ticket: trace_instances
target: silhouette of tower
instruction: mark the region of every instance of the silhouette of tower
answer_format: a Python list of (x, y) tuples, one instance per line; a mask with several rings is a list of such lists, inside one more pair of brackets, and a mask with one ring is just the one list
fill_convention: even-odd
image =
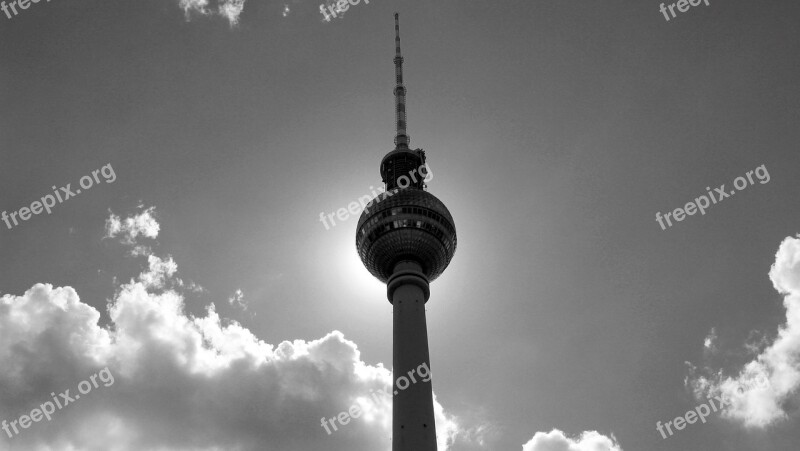
[[(393, 378), (395, 385), (393, 400), (393, 451), (433, 451), (437, 450), (431, 381), (425, 382), (413, 373), (423, 365), (430, 366), (425, 307), (430, 295), (429, 284), (444, 272), (455, 252), (457, 241), (453, 218), (443, 202), (427, 191), (424, 183), (427, 173), (425, 152), (421, 149), (411, 150), (406, 128), (405, 89), (403, 82), (399, 29), (399, 16), (395, 12), (396, 54), (394, 60), (396, 75), (395, 99), (396, 127), (395, 148), (386, 154), (381, 161), (380, 172), (387, 189), (369, 203), (361, 215), (356, 229), (356, 247), (362, 262), (372, 275), (387, 284), (387, 296), (393, 307)], [(399, 379), (409, 383), (399, 384)]]

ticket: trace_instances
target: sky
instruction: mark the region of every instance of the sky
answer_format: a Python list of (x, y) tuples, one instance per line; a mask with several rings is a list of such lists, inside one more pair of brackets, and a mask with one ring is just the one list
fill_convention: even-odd
[[(787, 0), (704, 2), (672, 15), (656, 1), (516, 0), (370, 0), (326, 21), (318, 2), (257, 0), (52, 0), (0, 15), (0, 407), (0, 451), (91, 450), (388, 451), (391, 447), (391, 399), (392, 311), (384, 286), (367, 272), (355, 253), (356, 214), (324, 223), (319, 219), (381, 189), (379, 161), (394, 145), (394, 12), (400, 13), (410, 145), (425, 149), (430, 171), (428, 190), (445, 203), (455, 219), (459, 248), (445, 273), (432, 283), (427, 318), (439, 450), (444, 451), (796, 451), (800, 433), (800, 214), (797, 206), (800, 128), (800, 4)], [(354, 406), (362, 413), (329, 434), (320, 422)]]

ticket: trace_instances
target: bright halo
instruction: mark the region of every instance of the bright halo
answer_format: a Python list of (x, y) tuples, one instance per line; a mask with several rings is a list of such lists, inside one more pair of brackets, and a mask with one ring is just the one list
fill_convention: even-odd
[(374, 293), (385, 296), (385, 287), (380, 281), (370, 274), (359, 258), (356, 248), (353, 234), (348, 234), (346, 243), (344, 240), (337, 245), (337, 259), (340, 263), (339, 268), (339, 275), (342, 279), (343, 283), (352, 288), (352, 291), (358, 293), (359, 297), (362, 296), (372, 297)]

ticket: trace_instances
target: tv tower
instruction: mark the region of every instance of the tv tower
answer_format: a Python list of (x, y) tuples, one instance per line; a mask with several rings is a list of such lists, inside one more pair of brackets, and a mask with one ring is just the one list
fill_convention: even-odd
[(453, 218), (443, 202), (425, 190), (423, 177), (427, 176), (423, 149), (410, 150), (406, 126), (405, 89), (403, 79), (399, 29), (399, 15), (395, 12), (396, 52), (394, 59), (396, 76), (395, 99), (396, 127), (395, 148), (384, 156), (380, 165), (380, 171), (386, 190), (370, 202), (358, 221), (356, 235), (356, 247), (362, 262), (370, 273), (387, 285), (387, 296), (393, 307), (393, 378), (395, 390), (393, 397), (393, 451), (437, 451), (431, 382), (418, 379), (405, 388), (397, 382), (402, 378), (407, 382), (415, 370), (422, 365), (430, 366), (425, 307), (430, 296), (429, 283), (441, 275), (450, 262), (456, 250), (457, 237)]

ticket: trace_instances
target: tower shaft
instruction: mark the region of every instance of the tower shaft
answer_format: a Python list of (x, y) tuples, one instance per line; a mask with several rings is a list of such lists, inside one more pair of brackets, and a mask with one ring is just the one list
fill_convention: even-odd
[(393, 434), (392, 451), (436, 451), (437, 447), (433, 403), (425, 304), (429, 296), (428, 281), (418, 263), (411, 261), (403, 261), (397, 264), (387, 286), (387, 293), (393, 305), (393, 376), (395, 391), (393, 398)]

